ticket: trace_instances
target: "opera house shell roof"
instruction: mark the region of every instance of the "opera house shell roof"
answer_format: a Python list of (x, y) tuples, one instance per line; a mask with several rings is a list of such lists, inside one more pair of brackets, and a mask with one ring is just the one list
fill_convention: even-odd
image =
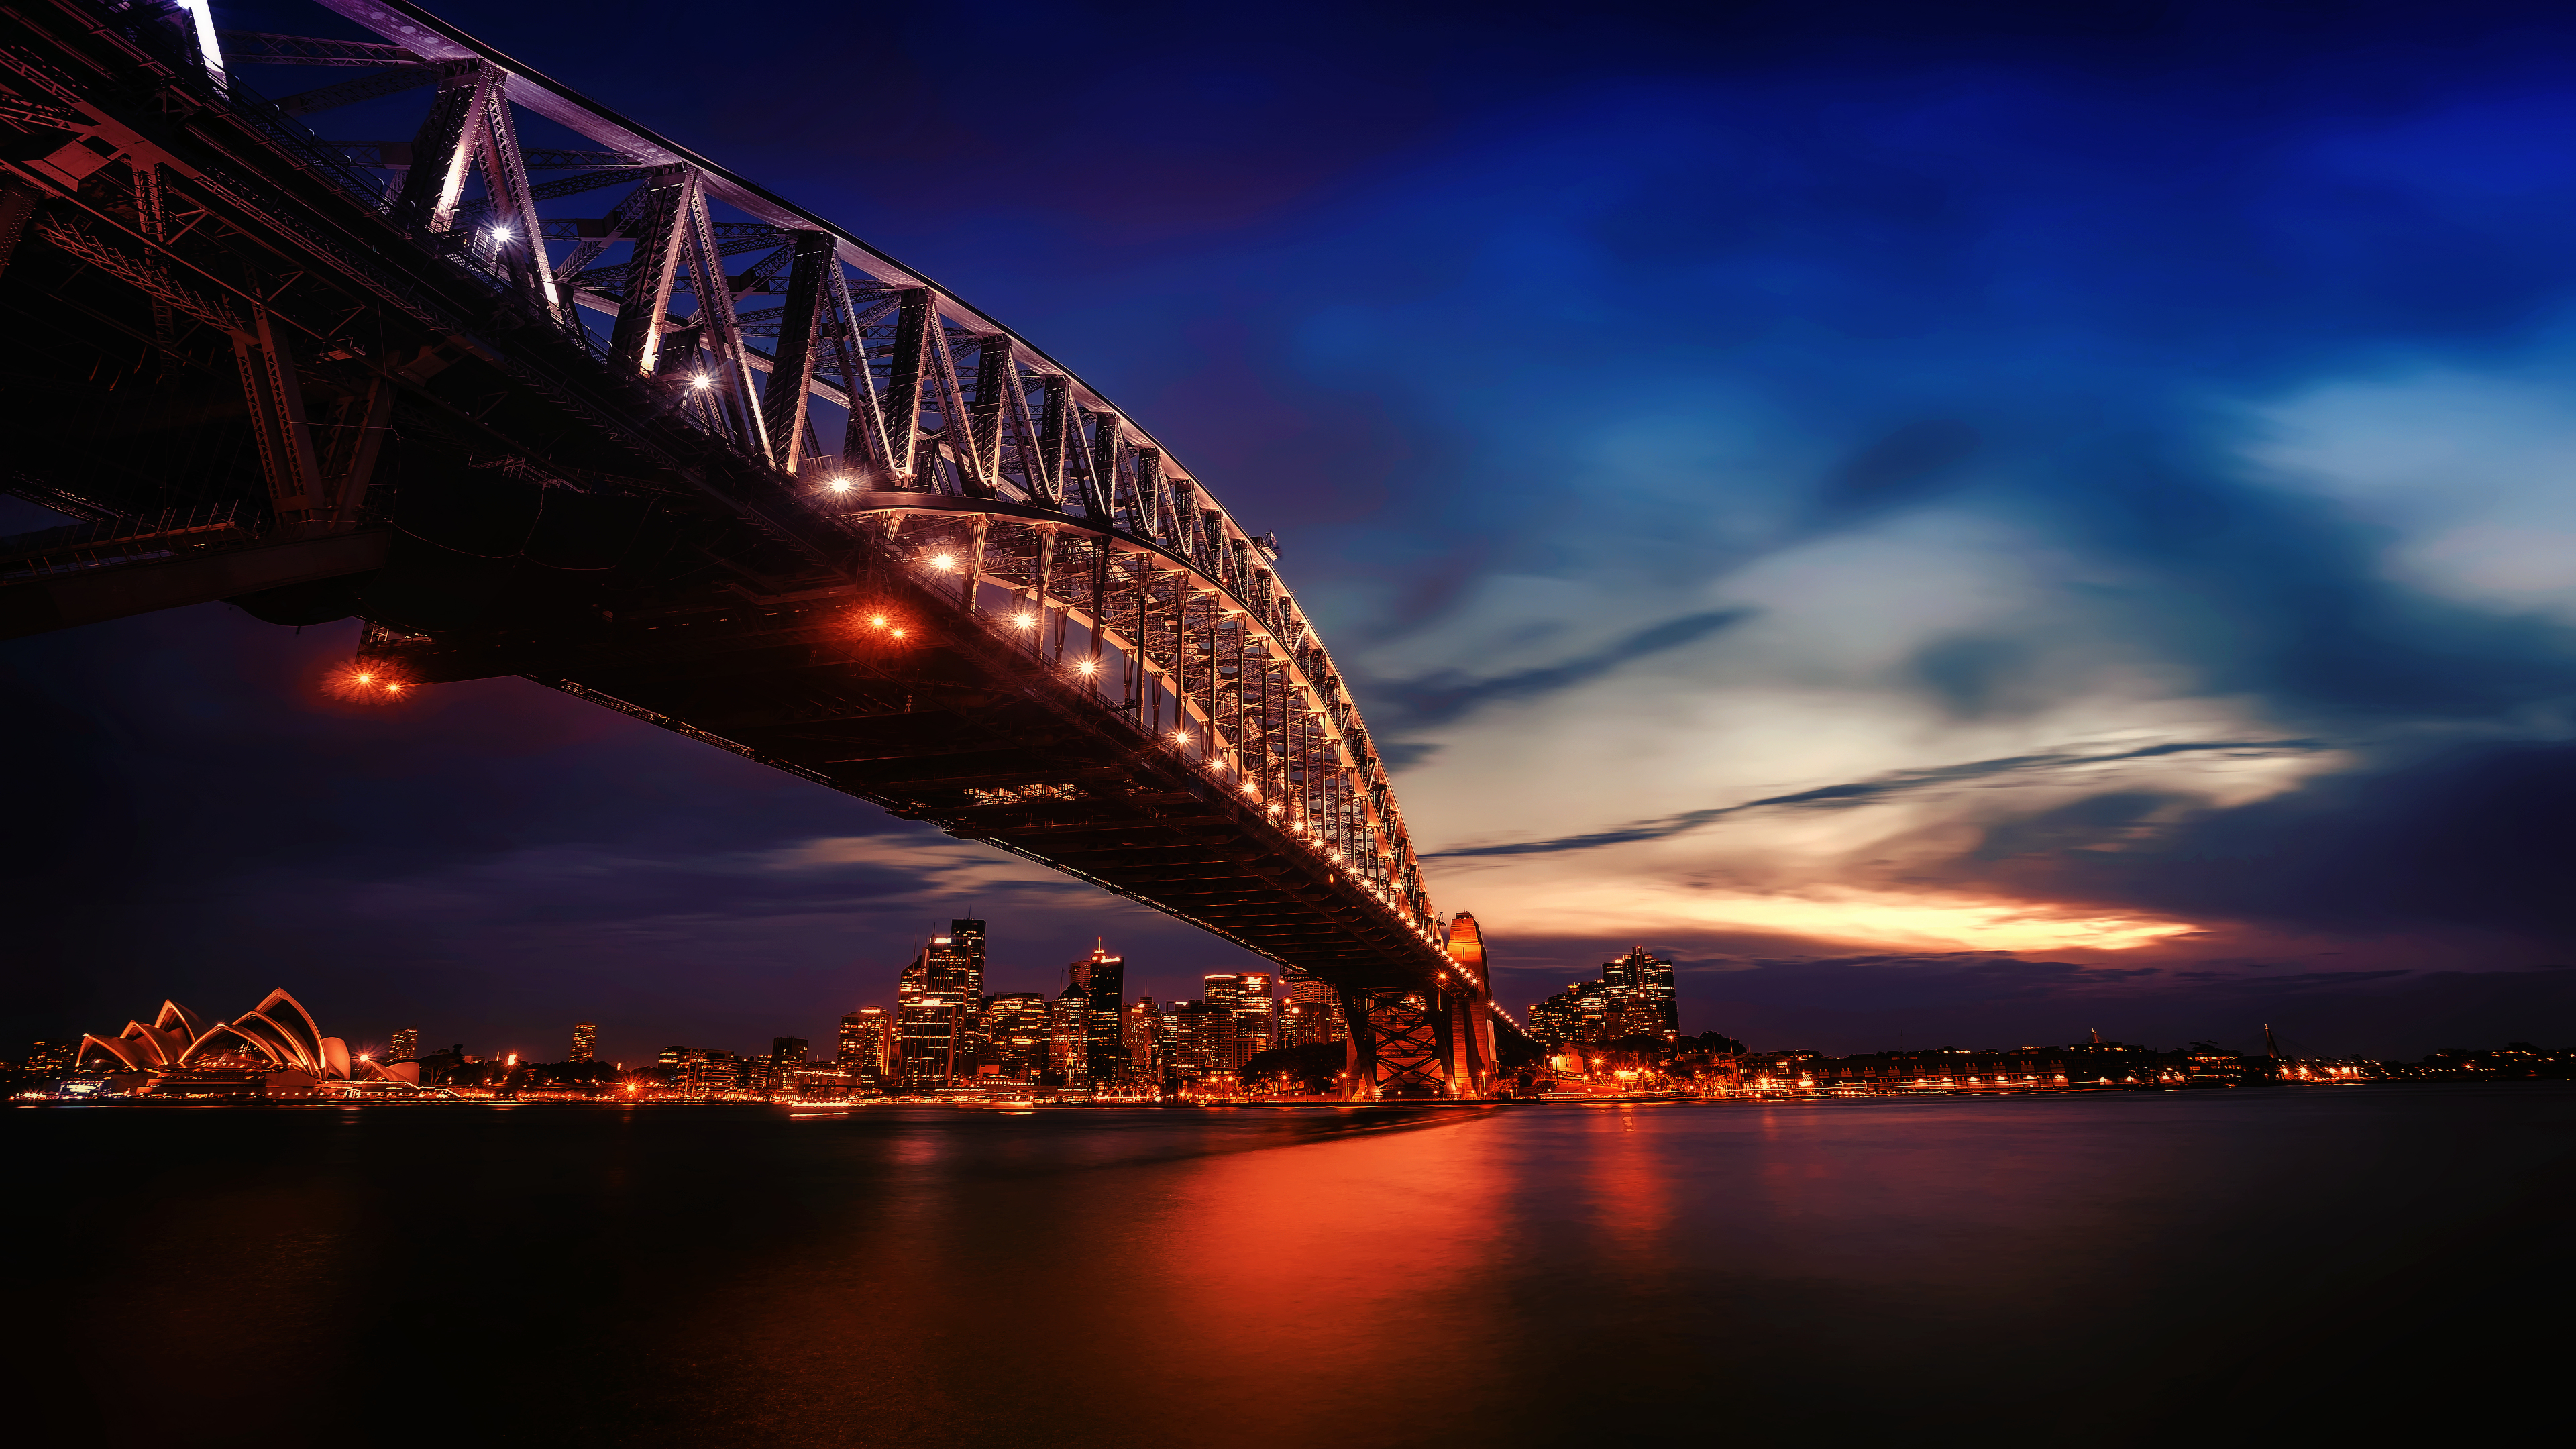
[(122, 1063), (125, 1070), (117, 1086), (136, 1095), (186, 1093), (192, 1088), (209, 1088), (231, 1094), (254, 1089), (265, 1095), (318, 1095), (330, 1082), (373, 1081), (417, 1085), (419, 1067), (414, 1062), (380, 1063), (364, 1057), (353, 1060), (342, 1038), (322, 1035), (310, 1014), (285, 990), (271, 991), (255, 1008), (229, 1021), (207, 1022), (174, 1001), (165, 1001), (151, 1024), (131, 1020), (116, 1037), (84, 1035), (79, 1051), (84, 1062), (100, 1051)]

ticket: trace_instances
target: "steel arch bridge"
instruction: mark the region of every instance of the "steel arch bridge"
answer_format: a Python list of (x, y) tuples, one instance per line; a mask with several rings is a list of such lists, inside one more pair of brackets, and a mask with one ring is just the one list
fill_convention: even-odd
[[(19, 334), (0, 386), (7, 489), (83, 522), (0, 542), (0, 638), (221, 597), (275, 623), (364, 619), (356, 687), (377, 690), (518, 674), (1118, 891), (1339, 989), (1351, 1024), (1354, 1096), (1487, 1095), (1509, 1023), (1494, 1005), (1473, 917), (1436, 915), (1370, 733), (1310, 619), (1277, 573), (1278, 544), (1241, 524), (1197, 475), (1095, 389), (1000, 323), (828, 221), (576, 94), (403, 0), (318, 0), (315, 26), (369, 39), (219, 32), (201, 0), (33, 0), (0, 16), (0, 302)], [(380, 128), (372, 139), (325, 134), (350, 114)]]

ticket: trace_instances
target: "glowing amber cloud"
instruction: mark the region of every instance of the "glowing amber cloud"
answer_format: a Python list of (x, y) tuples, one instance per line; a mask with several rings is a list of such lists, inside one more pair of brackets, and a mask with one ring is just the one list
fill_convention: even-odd
[(1534, 892), (1515, 910), (1490, 909), (1496, 929), (1528, 934), (1597, 934), (1610, 922), (1649, 922), (1666, 929), (1759, 931), (1836, 942), (1887, 947), (2017, 951), (2133, 949), (2200, 930), (2193, 924), (2133, 915), (2100, 915), (2025, 902), (1828, 889), (1774, 893), (1648, 889), (1608, 883)]

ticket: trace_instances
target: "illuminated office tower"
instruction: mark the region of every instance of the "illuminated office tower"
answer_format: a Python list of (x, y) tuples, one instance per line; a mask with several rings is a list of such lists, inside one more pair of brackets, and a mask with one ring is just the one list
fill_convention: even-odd
[(998, 1065), (1000, 1077), (1029, 1083), (1049, 1069), (1051, 1048), (1048, 1001), (1042, 992), (1023, 992), (999, 995), (988, 1000), (986, 1013), (992, 1060)]
[(932, 938), (904, 973), (899, 993), (897, 1078), (906, 1093), (933, 1093), (974, 1072), (974, 1058), (980, 1047), (984, 965), (984, 921), (961, 919), (952, 921), (951, 933)]
[(1090, 1081), (1104, 1084), (1121, 1078), (1120, 1062), (1124, 1055), (1121, 1014), (1123, 1005), (1123, 957), (1106, 952), (1105, 945), (1097, 942), (1094, 953), (1068, 968), (1084, 987), (1088, 1013), (1087, 1075)]
[(1053, 1004), (1050, 1012), (1048, 1070), (1058, 1083), (1069, 1087), (1089, 1084), (1090, 1047), (1090, 1019), (1088, 994), (1079, 975), (1080, 962), (1068, 970), (1068, 983)]
[(1605, 1013), (1612, 1018), (1603, 1028), (1614, 1038), (1643, 1035), (1654, 1036), (1668, 1043), (1678, 1039), (1678, 1014), (1673, 963), (1655, 957), (1640, 944), (1626, 955), (1604, 965), (1601, 979), (1606, 999)]
[(1330, 985), (1315, 979), (1292, 967), (1282, 976), (1288, 998), (1283, 1014), (1283, 1044), (1299, 1046), (1330, 1044), (1347, 1040), (1348, 1031), (1338, 994)]
[(1272, 1049), (1277, 1043), (1277, 1001), (1273, 993), (1274, 977), (1268, 973), (1248, 972), (1240, 974), (1236, 1000), (1236, 1030), (1238, 1058), (1233, 1065), (1239, 1068), (1259, 1053)]
[(1160, 1080), (1162, 1073), (1159, 1033), (1162, 1019), (1151, 997), (1141, 997), (1123, 1008), (1121, 1013), (1122, 1079), (1151, 1082)]
[(843, 1072), (881, 1080), (891, 1075), (895, 1054), (895, 1022), (882, 1007), (869, 1006), (847, 1014), (841, 1018), (835, 1063)]
[(401, 1028), (394, 1031), (391, 1036), (385, 1059), (389, 1062), (413, 1061), (417, 1059), (419, 1032), (417, 1028)]
[(805, 1068), (810, 1043), (806, 1038), (774, 1038), (770, 1059), (773, 1065), (774, 1090), (792, 1090), (796, 1085), (796, 1075)]
[(1555, 1047), (1578, 1041), (1579, 1014), (1575, 992), (1571, 988), (1529, 1006), (1529, 1033), (1533, 1040), (1544, 1046)]
[(588, 1062), (594, 1059), (597, 1034), (596, 1023), (582, 1022), (573, 1027), (570, 1053), (566, 1060), (573, 1063)]
[(1204, 976), (1198, 1023), (1205, 1060), (1201, 1070), (1205, 1072), (1224, 1072), (1239, 1069), (1243, 1060), (1237, 1049), (1236, 1007), (1242, 978), (1234, 973), (1212, 973)]
[(1159, 1065), (1166, 1078), (1179, 1073), (1185, 1075), (1191, 1070), (1191, 1060), (1188, 1054), (1188, 1028), (1193, 1027), (1198, 1004), (1194, 1002), (1175, 1001), (1162, 1004), (1155, 1026)]

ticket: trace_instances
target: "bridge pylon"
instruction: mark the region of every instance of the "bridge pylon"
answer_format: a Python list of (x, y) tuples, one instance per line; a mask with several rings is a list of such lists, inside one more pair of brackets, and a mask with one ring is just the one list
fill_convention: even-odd
[(1444, 946), (1451, 963), (1430, 988), (1345, 987), (1340, 989), (1349, 1030), (1344, 1096), (1351, 1100), (1477, 1099), (1492, 1096), (1500, 1076), (1498, 1037), (1481, 935), (1473, 915), (1462, 913), (1450, 922)]

